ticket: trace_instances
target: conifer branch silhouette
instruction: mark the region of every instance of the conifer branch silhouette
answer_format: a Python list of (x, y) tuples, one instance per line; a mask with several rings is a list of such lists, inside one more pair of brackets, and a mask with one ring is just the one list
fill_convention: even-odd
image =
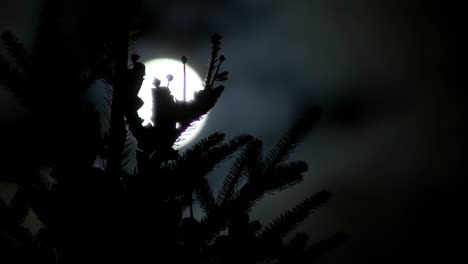
[[(297, 162), (285, 165), (279, 163), (284, 162), (293, 149), (313, 126), (315, 125), (319, 117), (319, 110), (314, 108), (303, 114), (293, 125), (286, 134), (282, 137), (269, 154), (262, 162), (259, 155), (262, 153), (258, 153), (259, 157), (252, 159), (258, 161), (252, 168), (251, 167), (247, 183), (238, 191), (236, 199), (231, 202), (238, 210), (249, 212), (253, 205), (267, 193), (269, 193), (286, 188), (302, 180), (302, 173), (306, 171), (308, 166), (303, 162)], [(284, 171), (289, 166), (290, 173)]]
[(260, 234), (260, 239), (268, 240), (275, 238), (282, 238), (296, 227), (300, 223), (306, 219), (312, 210), (316, 210), (320, 206), (326, 202), (327, 202), (331, 195), (329, 191), (320, 191), (303, 201), (292, 209), (288, 210), (279, 217), (275, 219), (268, 225), (265, 228)]
[(122, 156), (122, 149), (125, 142), (126, 132), (124, 120), (124, 103), (125, 77), (127, 73), (128, 47), (128, 41), (129, 43), (127, 32), (123, 31), (124, 32), (119, 32), (117, 37), (113, 52), (115, 53), (117, 58), (115, 66), (115, 73), (113, 83), (112, 112), (110, 123), (110, 137), (109, 152), (107, 172), (112, 175), (117, 175), (121, 172)]
[(25, 95), (26, 97), (25, 90), (26, 78), (31, 62), (28, 53), (22, 44), (18, 41), (17, 37), (11, 32), (7, 31), (2, 33), (1, 38), (4, 46), (9, 54), (10, 60), (4, 56), (0, 55), (0, 82), (12, 90), (13, 93), (18, 97), (24, 99)]
[(137, 159), (136, 154), (137, 144), (138, 143), (130, 139), (133, 137), (131, 130), (127, 130), (126, 136), (122, 148), (121, 152), (122, 154), (121, 171), (125, 172), (131, 175), (135, 175), (139, 172), (138, 171), (137, 167), (133, 168), (132, 164), (129, 164), (133, 162)]
[(238, 188), (242, 179), (246, 177), (246, 170), (248, 170), (249, 162), (255, 161), (261, 151), (262, 144), (260, 140), (255, 139), (248, 143), (244, 151), (241, 153), (239, 155), (225, 179), (222, 186), (218, 193), (216, 202), (219, 207), (225, 207), (227, 203), (233, 200), (236, 195), (237, 188)]
[(291, 162), (285, 163), (278, 165), (265, 182), (265, 191), (268, 193), (272, 193), (277, 191), (281, 191), (288, 188), (301, 182), (303, 178), (303, 174), (308, 170), (308, 165), (303, 161), (297, 161), (295, 162)]
[(186, 163), (191, 161), (201, 156), (207, 151), (220, 145), (224, 139), (225, 138), (225, 134), (220, 132), (216, 132), (204, 138), (199, 141), (194, 145), (184, 152), (185, 153), (180, 156), (180, 158), (175, 161), (175, 164), (183, 168), (184, 162)]
[(320, 115), (320, 110), (317, 108), (311, 108), (304, 113), (293, 125), (290, 129), (279, 141), (265, 158), (265, 163), (263, 167), (264, 172), (263, 173), (267, 174), (277, 165), (284, 161), (288, 157), (290, 153), (302, 140), (307, 134), (317, 123), (319, 119)]
[(340, 247), (348, 238), (348, 234), (343, 232), (338, 232), (328, 238), (320, 241), (311, 246), (307, 249), (305, 251), (305, 257), (304, 257), (306, 261), (312, 261), (323, 255), (333, 249)]
[(22, 98), (25, 96), (24, 85), (24, 80), (20, 73), (11, 63), (9, 59), (5, 57), (0, 54), (0, 84), (2, 84), (11, 90), (17, 97)]
[[(252, 137), (248, 135), (241, 135), (232, 139), (227, 143), (221, 144), (224, 134), (220, 133), (214, 133), (203, 140), (188, 150), (170, 165), (171, 171), (179, 185), (179, 188), (183, 188), (186, 199), (191, 205), (192, 201), (191, 197), (194, 189), (203, 187), (204, 178), (220, 163), (231, 156), (238, 149), (249, 142)], [(212, 209), (215, 202), (213, 201), (212, 205), (207, 205), (206, 208), (211, 208)], [(199, 192), (208, 191), (198, 189)], [(204, 193), (198, 193), (198, 195), (202, 195)], [(207, 202), (205, 199), (202, 203)]]
[[(219, 52), (221, 48), (220, 47), (222, 37), (218, 34), (214, 34), (211, 38), (212, 46), (212, 50), (211, 57), (207, 74), (205, 81), (206, 88), (207, 87), (211, 87), (214, 80), (212, 80), (213, 70), (214, 70), (216, 61), (218, 56), (218, 52)], [(224, 55), (222, 61), (220, 60), (219, 59), (220, 64), (218, 65), (220, 65), (223, 60), (224, 62)], [(218, 68), (216, 72), (218, 72), (220, 68)], [(216, 78), (216, 77), (217, 76), (213, 77)]]
[(2, 33), (1, 38), (3, 42), (3, 43), (10, 55), (10, 57), (14, 59), (17, 66), (23, 71), (29, 71), (30, 69), (31, 63), (28, 52), (25, 48), (23, 44), (19, 42), (18, 38), (11, 32), (7, 31)]
[(206, 179), (204, 177), (195, 187), (195, 198), (199, 203), (200, 207), (201, 207), (205, 214), (209, 214), (215, 208), (216, 204), (214, 195), (210, 185)]

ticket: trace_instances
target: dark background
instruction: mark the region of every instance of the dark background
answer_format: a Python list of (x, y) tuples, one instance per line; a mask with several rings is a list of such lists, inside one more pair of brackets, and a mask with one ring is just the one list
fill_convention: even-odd
[[(253, 216), (266, 223), (285, 209), (296, 204), (313, 192), (326, 188), (335, 193), (331, 200), (297, 229), (308, 232), (314, 240), (322, 239), (336, 231), (347, 231), (351, 237), (345, 245), (322, 258), (319, 263), (391, 263), (407, 261), (420, 262), (434, 260), (450, 263), (466, 255), (465, 194), (464, 184), (465, 167), (464, 88), (456, 79), (463, 76), (452, 61), (464, 62), (455, 51), (456, 37), (460, 35), (461, 16), (456, 15), (457, 7), (441, 2), (432, 4), (426, 1), (317, 0), (199, 1), (180, 0), (170, 1), (147, 1), (144, 9), (148, 25), (148, 32), (140, 38), (136, 48), (144, 61), (160, 57), (178, 58), (183, 55), (189, 57), (190, 63), (202, 76), (205, 72), (210, 50), (209, 36), (216, 31), (223, 35), (223, 52), (227, 59), (226, 66), (231, 76), (225, 92), (213, 111), (201, 136), (217, 131), (226, 132), (229, 138), (241, 133), (249, 133), (263, 140), (266, 151), (275, 143), (301, 110), (310, 105), (318, 105), (325, 111), (321, 122), (291, 158), (307, 160), (311, 169), (302, 184), (276, 195), (265, 197), (254, 210)], [(0, 30), (14, 30), (27, 46), (31, 45), (42, 1), (18, 0), (0, 2)], [(26, 112), (8, 91), (0, 86), (0, 121), (5, 125), (3, 141), (15, 142), (17, 122)], [(218, 171), (209, 177), (214, 186), (219, 186), (222, 173)], [(64, 58), (58, 65), (65, 67), (73, 62)]]

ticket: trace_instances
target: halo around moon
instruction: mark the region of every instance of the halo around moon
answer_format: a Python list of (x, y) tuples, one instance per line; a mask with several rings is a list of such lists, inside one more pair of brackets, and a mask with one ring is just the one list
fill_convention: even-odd
[[(153, 82), (154, 78), (158, 78), (161, 82), (161, 86), (167, 86), (168, 81), (166, 76), (170, 74), (173, 76), (173, 80), (169, 83), (169, 89), (176, 100), (181, 101), (183, 100), (183, 65), (182, 61), (166, 58), (155, 59), (145, 62), (146, 70), (146, 74), (139, 93), (138, 96), (143, 100), (144, 104), (138, 111), (139, 116), (144, 120), (143, 125), (152, 124), (151, 120), (152, 114), (152, 97), (151, 89), (154, 87)], [(201, 131), (207, 119), (208, 113), (200, 118), (200, 120), (193, 122), (189, 128), (177, 139), (173, 147), (178, 150), (183, 147), (193, 140)], [(194, 92), (204, 89), (203, 81), (196, 71), (187, 64), (186, 65), (186, 101), (191, 101), (194, 97)]]

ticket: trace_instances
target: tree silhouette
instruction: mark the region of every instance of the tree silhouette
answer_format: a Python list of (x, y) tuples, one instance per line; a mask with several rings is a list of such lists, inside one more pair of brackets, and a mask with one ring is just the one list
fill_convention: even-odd
[[(320, 111), (314, 108), (304, 113), (268, 154), (263, 157), (262, 142), (249, 135), (240, 135), (226, 142), (224, 134), (219, 132), (206, 137), (182, 153), (172, 149), (176, 140), (194, 122), (213, 108), (224, 89), (222, 84), (229, 76), (221, 67), (226, 58), (221, 54), (221, 36), (215, 33), (211, 39), (211, 56), (203, 90), (195, 93), (193, 101), (176, 101), (160, 80), (154, 80), (152, 126), (143, 126), (137, 112), (143, 103), (137, 96), (145, 74), (145, 68), (136, 53), (128, 53), (138, 27), (134, 22), (140, 2), (123, 1), (115, 6), (111, 1), (85, 9), (90, 19), (78, 28), (83, 33), (76, 56), (78, 63), (67, 70), (56, 64), (60, 57), (77, 50), (65, 44), (65, 36), (58, 29), (57, 22), (60, 18), (60, 1), (51, 0), (46, 3), (33, 52), (29, 53), (11, 31), (3, 33), (2, 39), (9, 56), (0, 56), (0, 82), (10, 88), (31, 112), (28, 131), (36, 140), (29, 147), (34, 156), (23, 161), (26, 173), (4, 176), (3, 180), (16, 183), (19, 187), (10, 204), (0, 202), (0, 257), (8, 263), (139, 263), (171, 259), (171, 263), (253, 263), (273, 261), (280, 263), (300, 263), (312, 260), (343, 242), (347, 235), (340, 233), (307, 248), (307, 235), (299, 233), (287, 244), (284, 237), (329, 199), (330, 193), (325, 190), (312, 195), (265, 226), (250, 218), (252, 207), (267, 194), (279, 192), (301, 182), (308, 165), (302, 161), (288, 161), (289, 155), (319, 120)], [(206, 178), (220, 163), (238, 153), (219, 191), (215, 193)], [(28, 214), (36, 216), (42, 228), (34, 234), (23, 225)], [(101, 17), (101, 11), (110, 9), (123, 16), (119, 23), (110, 23)], [(194, 219), (193, 204), (198, 204), (204, 214), (200, 220)], [(100, 91), (99, 103), (88, 100), (91, 91)], [(190, 217), (182, 217), (188, 207), (190, 211)], [(188, 58), (182, 57), (182, 63), (186, 64)], [(85, 8), (89, 1), (83, 1)]]

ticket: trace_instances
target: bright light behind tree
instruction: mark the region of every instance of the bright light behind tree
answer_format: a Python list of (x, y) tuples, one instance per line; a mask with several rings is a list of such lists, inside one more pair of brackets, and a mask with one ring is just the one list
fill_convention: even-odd
[[(155, 59), (144, 63), (146, 67), (146, 73), (145, 78), (138, 96), (144, 101), (144, 105), (138, 111), (140, 118), (144, 119), (143, 125), (152, 124), (151, 120), (152, 112), (152, 97), (151, 89), (154, 87), (153, 82), (154, 78), (161, 80), (161, 86), (167, 86), (168, 84), (167, 75), (171, 74), (173, 78), (169, 85), (169, 89), (176, 100), (181, 101), (184, 99), (183, 90), (184, 83), (183, 78), (183, 63), (178, 60), (163, 58), (165, 59)], [(179, 137), (174, 145), (174, 149), (179, 149), (186, 145), (196, 137), (201, 131), (207, 119), (208, 114), (201, 117), (201, 119), (192, 123), (190, 127)], [(195, 91), (203, 90), (203, 81), (196, 71), (186, 64), (186, 101), (193, 100)]]

